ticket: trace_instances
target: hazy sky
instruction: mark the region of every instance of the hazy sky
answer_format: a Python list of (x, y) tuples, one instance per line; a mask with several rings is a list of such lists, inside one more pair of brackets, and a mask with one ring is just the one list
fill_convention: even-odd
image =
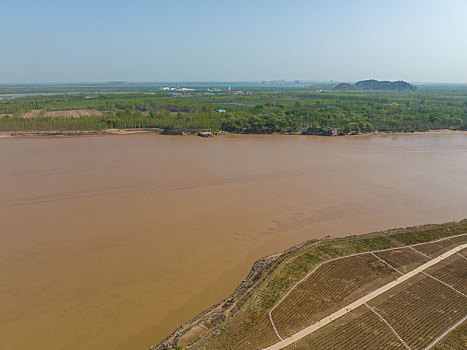
[(422, 82), (467, 82), (467, 0), (349, 0), (345, 1), (291, 0), (107, 0), (0, 0), (0, 83), (104, 81), (118, 80), (133, 81), (243, 81), (285, 79), (352, 81), (370, 78)]

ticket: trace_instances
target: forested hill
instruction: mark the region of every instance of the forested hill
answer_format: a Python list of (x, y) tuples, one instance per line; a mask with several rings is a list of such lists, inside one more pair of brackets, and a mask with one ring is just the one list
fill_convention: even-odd
[(354, 91), (358, 89), (353, 85), (348, 83), (347, 83), (341, 83), (332, 89), (335, 91)]
[(367, 90), (385, 90), (408, 91), (416, 91), (418, 87), (416, 87), (411, 84), (404, 81), (393, 81), (395, 82), (387, 81), (380, 81), (372, 79), (368, 80), (359, 81), (354, 84), (358, 89)]

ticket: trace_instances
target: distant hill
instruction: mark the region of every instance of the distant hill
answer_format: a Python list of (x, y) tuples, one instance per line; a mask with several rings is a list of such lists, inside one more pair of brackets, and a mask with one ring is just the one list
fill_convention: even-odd
[(387, 81), (378, 81), (373, 79), (371, 80), (367, 80), (359, 81), (354, 84), (358, 89), (369, 90), (386, 90), (407, 91), (415, 91), (418, 89), (411, 84), (404, 81), (393, 81), (395, 82)]
[(333, 90), (338, 91), (354, 91), (358, 89), (353, 85), (348, 83), (347, 83), (341, 83), (334, 87)]
[(417, 87), (413, 86), (413, 85), (404, 81), (393, 81), (395, 82), (387, 81), (380, 81), (372, 79), (368, 80), (359, 81), (353, 85), (348, 83), (341, 83), (332, 89), (338, 91), (345, 91), (368, 90), (382, 90), (405, 91), (416, 91)]

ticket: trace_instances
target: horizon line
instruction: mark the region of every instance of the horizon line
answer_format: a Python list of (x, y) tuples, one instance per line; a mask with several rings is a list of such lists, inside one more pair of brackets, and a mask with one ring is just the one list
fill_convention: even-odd
[[(307, 80), (301, 79), (287, 80), (283, 79), (265, 80), (205, 80), (184, 80), (148, 81), (132, 81), (120, 80), (98, 81), (79, 81), (57, 82), (0, 82), (0, 86), (13, 86), (36, 85), (47, 85), (51, 86), (62, 85), (77, 85), (90, 84), (94, 85), (111, 84), (117, 86), (127, 84), (137, 85), (146, 84), (160, 85), (169, 84), (241, 84), (245, 83), (256, 84), (275, 84), (279, 83), (286, 84), (321, 84), (326, 83), (330, 84), (345, 83), (354, 83), (358, 81), (370, 80), (389, 81), (405, 81), (401, 79), (395, 80), (382, 80), (371, 78), (367, 79), (355, 80)], [(451, 85), (467, 85), (467, 82), (444, 82), (422, 81), (406, 81), (412, 84), (418, 84), (422, 85), (426, 84)]]

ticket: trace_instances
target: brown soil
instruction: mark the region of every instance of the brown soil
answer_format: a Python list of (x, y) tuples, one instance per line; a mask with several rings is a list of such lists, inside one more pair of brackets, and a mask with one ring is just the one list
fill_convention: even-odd
[(384, 252), (376, 253), (376, 255), (401, 272), (406, 273), (412, 270), (428, 261), (429, 259), (411, 249), (407, 248), (389, 251)]
[(413, 281), (407, 281), (380, 296), (370, 303), (381, 316), (384, 317), (411, 349), (423, 349), (427, 346), (447, 329), (464, 317), (467, 312), (467, 299), (444, 285), (428, 277), (423, 276), (415, 276)]
[(426, 244), (415, 247), (416, 250), (433, 258), (438, 256), (451, 249), (463, 243), (467, 242), (467, 236), (461, 236), (456, 241), (450, 240), (443, 241), (435, 243)]
[[(311, 348), (314, 350), (380, 350), (405, 349), (403, 345), (397, 338), (387, 325), (365, 306), (362, 306), (347, 315), (318, 331), (312, 336), (307, 337), (285, 348), (288, 350), (307, 350)], [(374, 341), (377, 336), (378, 342)]]
[(436, 266), (426, 271), (430, 275), (448, 284), (456, 289), (461, 292), (467, 295), (467, 261), (458, 255), (454, 255), (445, 261), (439, 264), (441, 266)]
[(40, 114), (41, 110), (42, 109), (35, 109), (37, 110), (32, 110), (28, 112), (22, 114), (21, 117), (24, 118), (34, 118), (38, 116)]
[(452, 331), (435, 346), (434, 350), (452, 350), (467, 349), (467, 321), (464, 321), (463, 324), (458, 327)]
[(45, 112), (45, 116), (56, 117), (77, 118), (85, 116), (102, 116), (103, 114), (102, 112), (97, 110), (88, 109), (86, 110), (71, 110), (53, 111), (49, 111)]
[(109, 129), (99, 130), (77, 131), (32, 131), (10, 132), (0, 132), (0, 138), (18, 137), (43, 136), (48, 137), (57, 136), (61, 137), (66, 136), (80, 136), (103, 135), (118, 135), (141, 134), (153, 133), (156, 134), (162, 134), (164, 130), (157, 128), (138, 128), (136, 129)]
[[(467, 303), (463, 297), (438, 282), (422, 275), (418, 275), (378, 297), (370, 303), (391, 325), (406, 343), (413, 349), (423, 349), (444, 331), (464, 316), (467, 309)], [(364, 349), (406, 349), (390, 330), (388, 326), (372, 312), (363, 306), (346, 315), (285, 349), (303, 350), (312, 348), (317, 350)], [(440, 263), (444, 267), (434, 266), (431, 270), (441, 271), (436, 277), (449, 279), (452, 283), (465, 284), (465, 266), (455, 266), (462, 258), (453, 256)], [(446, 338), (447, 343), (462, 344), (462, 337), (457, 335), (452, 339)], [(439, 347), (454, 350), (462, 347)], [(434, 271), (429, 272), (434, 275)]]
[[(79, 110), (68, 110), (50, 111), (46, 111), (43, 116), (56, 117), (73, 118), (77, 118), (85, 116), (101, 116), (104, 114), (100, 111), (91, 109), (83, 109)], [(37, 109), (21, 114), (21, 118), (36, 118), (41, 113), (42, 109)]]
[(370, 254), (361, 255), (331, 262), (324, 265), (291, 292), (285, 300), (271, 313), (279, 334), (284, 338), (300, 330), (368, 293), (398, 277), (396, 272)]

